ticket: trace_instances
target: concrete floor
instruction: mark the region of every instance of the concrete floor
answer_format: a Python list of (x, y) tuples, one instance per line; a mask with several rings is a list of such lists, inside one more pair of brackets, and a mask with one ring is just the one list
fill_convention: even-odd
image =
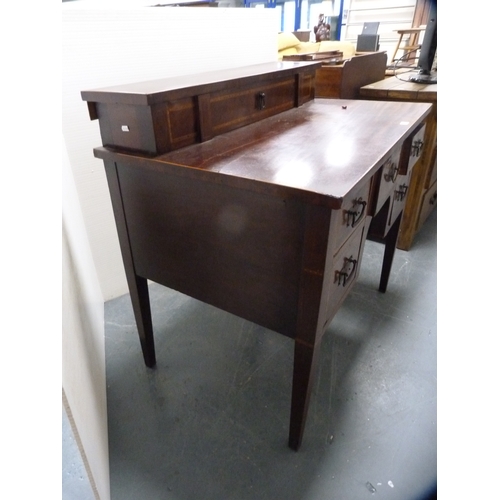
[(292, 340), (156, 284), (150, 286), (158, 366), (151, 371), (144, 364), (128, 295), (106, 302), (106, 359), (111, 485), (112, 500), (360, 500), (370, 498), (398, 500), (432, 499), (437, 480), (437, 346), (436, 247), (437, 217), (436, 210), (424, 225), (409, 253), (397, 250), (387, 293), (377, 292), (383, 246), (367, 241), (358, 282), (322, 338), (321, 358), (302, 445), (298, 453), (287, 447), (293, 349)]

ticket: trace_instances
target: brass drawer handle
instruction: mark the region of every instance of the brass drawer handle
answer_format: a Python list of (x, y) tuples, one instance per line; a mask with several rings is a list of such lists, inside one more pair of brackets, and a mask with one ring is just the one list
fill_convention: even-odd
[(259, 92), (257, 95), (257, 108), (260, 110), (262, 110), (266, 108), (266, 94), (263, 92)]
[(417, 156), (417, 157), (420, 156), (421, 152), (422, 151), (424, 142), (420, 139), (419, 139), (413, 143), (412, 144), (411, 151), (411, 155), (412, 157)]
[[(367, 203), (360, 197), (354, 201), (354, 209), (347, 211), (347, 228), (350, 224), (354, 228), (363, 218), (366, 209)], [(357, 211), (355, 208), (357, 205), (361, 205), (361, 210)]]
[(395, 165), (397, 164), (393, 162), (391, 162), (391, 166), (388, 172), (384, 174), (384, 179), (388, 182), (395, 182), (398, 174), (399, 169), (399, 165)]
[(400, 189), (395, 191), (395, 197), (396, 201), (403, 201), (406, 196), (408, 189), (408, 185), (404, 184), (402, 185), (400, 185)]
[[(345, 287), (349, 282), (353, 276), (354, 276), (357, 264), (357, 260), (355, 260), (352, 255), (348, 258), (344, 258), (344, 265), (340, 271), (335, 271), (335, 281), (337, 281), (337, 285)], [(348, 268), (352, 265), (351, 269)]]

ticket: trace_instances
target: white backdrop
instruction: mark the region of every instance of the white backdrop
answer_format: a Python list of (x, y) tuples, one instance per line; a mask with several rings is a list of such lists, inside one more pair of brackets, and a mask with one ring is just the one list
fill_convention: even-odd
[(93, 158), (93, 148), (101, 144), (98, 122), (89, 120), (86, 102), (81, 99), (80, 91), (98, 87), (248, 65), (277, 60), (276, 11), (272, 9), (177, 7), (137, 7), (138, 2), (120, 2), (120, 8), (113, 8), (111, 4), (84, 2), (62, 3), (62, 126), (63, 142), (63, 279), (62, 384), (83, 450), (83, 457), (87, 464), (93, 485), (102, 500), (109, 500), (104, 341), (104, 301), (128, 292), (102, 160)]
[(144, 8), (131, 7), (118, 10), (102, 7), (98, 9), (85, 9), (70, 1), (63, 13), (63, 133), (75, 179), (93, 256), (104, 300), (124, 294), (127, 290), (102, 162), (93, 158), (93, 148), (101, 144), (97, 121), (90, 121), (85, 102), (81, 100), (81, 90), (118, 84), (255, 64), (276, 60), (277, 46), (275, 9), (265, 9), (180, 7)]

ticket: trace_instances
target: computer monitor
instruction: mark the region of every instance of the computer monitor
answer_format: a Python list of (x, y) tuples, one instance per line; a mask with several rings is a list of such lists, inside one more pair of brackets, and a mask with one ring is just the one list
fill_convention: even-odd
[(410, 76), (409, 80), (416, 83), (432, 84), (437, 83), (437, 73), (432, 70), (434, 59), (437, 49), (437, 0), (431, 0), (430, 5), (429, 16), (421, 47), (417, 65), (418, 70), (419, 70), (417, 74)]
[(363, 24), (362, 33), (364, 35), (375, 35), (377, 34), (380, 23), (378, 22), (366, 22)]

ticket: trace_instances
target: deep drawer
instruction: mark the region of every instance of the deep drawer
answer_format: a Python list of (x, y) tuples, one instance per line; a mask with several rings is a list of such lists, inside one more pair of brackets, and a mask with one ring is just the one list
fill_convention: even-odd
[(329, 276), (330, 281), (325, 292), (327, 298), (323, 314), (323, 327), (326, 327), (336, 313), (339, 308), (358, 277), (363, 248), (366, 237), (366, 224), (368, 219), (364, 218), (347, 241), (335, 254), (329, 257), (333, 259), (332, 271)]
[(411, 171), (408, 175), (404, 175), (398, 176), (395, 184), (395, 188), (392, 197), (392, 205), (387, 224), (387, 229), (390, 228), (404, 208), (405, 206), (409, 188), (411, 175)]
[(295, 104), (296, 96), (295, 80), (293, 76), (264, 84), (255, 85), (236, 91), (225, 90), (209, 95), (212, 135), (218, 135), (293, 108)]
[(343, 201), (341, 209), (332, 211), (330, 231), (337, 235), (336, 241), (338, 242), (337, 249), (346, 241), (359, 225), (362, 225), (368, 212), (369, 204), (369, 196), (371, 184), (370, 180), (348, 195)]
[(374, 185), (374, 191), (373, 196), (375, 200), (373, 213), (371, 215), (377, 214), (381, 209), (386, 201), (391, 195), (395, 188), (397, 180), (400, 175), (399, 171), (401, 148), (396, 148), (392, 153), (390, 157), (386, 160), (381, 168), (375, 176)]

